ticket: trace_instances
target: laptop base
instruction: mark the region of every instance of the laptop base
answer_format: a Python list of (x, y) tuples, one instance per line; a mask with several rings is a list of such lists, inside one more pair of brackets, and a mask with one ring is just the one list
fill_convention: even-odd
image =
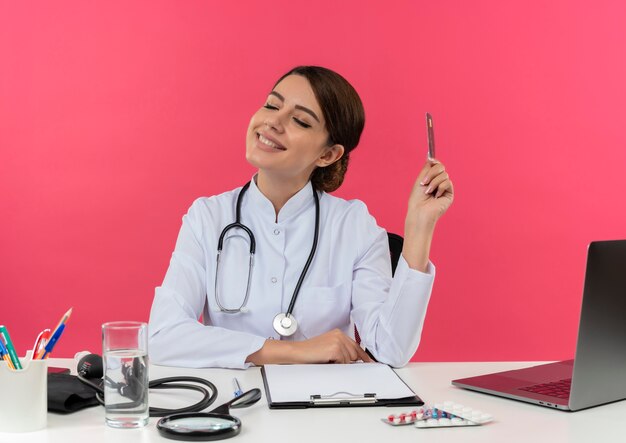
[(515, 370), (501, 372), (461, 379), (453, 380), (452, 385), (475, 391), (534, 404), (555, 409), (570, 411), (569, 400), (527, 391), (520, 389), (533, 385), (552, 382), (572, 377), (574, 359), (561, 362), (546, 364)]

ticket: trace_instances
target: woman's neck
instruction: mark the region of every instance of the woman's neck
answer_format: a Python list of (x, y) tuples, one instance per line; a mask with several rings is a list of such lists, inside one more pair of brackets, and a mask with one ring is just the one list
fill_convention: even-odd
[(256, 184), (261, 193), (267, 198), (269, 199), (273, 206), (276, 214), (276, 222), (278, 219), (278, 214), (287, 201), (303, 188), (307, 184), (308, 180), (300, 179), (287, 180), (283, 177), (278, 177), (259, 171), (256, 177)]

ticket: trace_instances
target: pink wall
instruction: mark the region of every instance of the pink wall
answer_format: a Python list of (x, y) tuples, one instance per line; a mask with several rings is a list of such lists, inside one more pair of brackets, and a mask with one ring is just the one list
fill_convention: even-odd
[(55, 355), (68, 356), (81, 349), (100, 350), (100, 323), (113, 320), (147, 320), (155, 286), (161, 284), (184, 212), (196, 197), (222, 192), (241, 184), (254, 173), (243, 157), (246, 124), (278, 76), (296, 64), (320, 64), (339, 71), (355, 85), (366, 105), (367, 125), (346, 181), (337, 196), (363, 199), (383, 227), (401, 233), (406, 199), (425, 154), (424, 111), (434, 114), (440, 156), (453, 176), (457, 192), (456, 203), (439, 225), (432, 254), (438, 275), (417, 360), (511, 360), (567, 358), (574, 352), (587, 242), (596, 239), (626, 238), (626, 161), (624, 111), (626, 100), (626, 7), (624, 2), (533, 1), (529, 2), (317, 1), (294, 6), (294, 2), (116, 1), (2, 2), (0, 3), (0, 322), (8, 325), (20, 353), (31, 345), (39, 329), (52, 326), (71, 305), (75, 312)]

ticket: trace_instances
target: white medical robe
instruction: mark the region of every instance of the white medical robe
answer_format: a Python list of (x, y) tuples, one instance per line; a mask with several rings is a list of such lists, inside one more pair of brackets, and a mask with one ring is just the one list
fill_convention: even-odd
[[(272, 204), (260, 191), (253, 180), (243, 197), (240, 221), (251, 229), (256, 238), (256, 251), (251, 278), (247, 312), (228, 314), (217, 309), (215, 288), (217, 244), (222, 229), (234, 221), (237, 197), (241, 188), (212, 197), (197, 199), (183, 218), (183, 222), (167, 273), (161, 286), (156, 288), (149, 324), (149, 352), (152, 363), (172, 366), (245, 368), (247, 357), (262, 347), (267, 338), (281, 339), (272, 326), (274, 316), (287, 309), (313, 243), (315, 223), (315, 206), (310, 182), (284, 205), (277, 217)], [(430, 263), (426, 273), (410, 269), (402, 256), (392, 279), (389, 249), (386, 231), (379, 227), (362, 202), (357, 200), (348, 201), (320, 192), (319, 196), (320, 210), (320, 226), (317, 250), (297, 298), (293, 314), (299, 324), (298, 331), (288, 340), (304, 340), (337, 328), (353, 338), (353, 323), (357, 326), (362, 343), (379, 361), (398, 367), (405, 365), (417, 349), (434, 279), (435, 267)], [(218, 287), (220, 303), (227, 308), (239, 308), (246, 294), (249, 260), (249, 239), (241, 229), (234, 229), (226, 235), (219, 268)]]

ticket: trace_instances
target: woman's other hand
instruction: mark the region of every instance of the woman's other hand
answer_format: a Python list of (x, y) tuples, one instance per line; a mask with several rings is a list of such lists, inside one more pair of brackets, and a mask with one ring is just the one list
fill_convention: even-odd
[(423, 272), (427, 272), (430, 249), (436, 223), (441, 216), (448, 210), (454, 198), (454, 190), (453, 185), (443, 163), (436, 160), (429, 160), (421, 170), (410, 194), (405, 222), (403, 256), (410, 268)]
[(454, 190), (453, 185), (443, 163), (436, 160), (429, 160), (422, 169), (413, 187), (409, 200), (407, 218), (411, 217), (425, 224), (434, 224), (445, 213), (452, 203), (454, 196)]
[(302, 341), (291, 341), (267, 340), (262, 348), (248, 357), (247, 361), (256, 365), (269, 364), (279, 364), (350, 363), (358, 361), (369, 362), (373, 361), (363, 349), (352, 339), (337, 328), (318, 336)]
[(349, 363), (357, 361), (369, 362), (373, 361), (363, 349), (352, 339), (346, 335), (339, 329), (335, 329), (328, 332), (304, 341), (298, 342), (294, 342), (295, 347), (294, 352), (298, 359), (302, 363)]

